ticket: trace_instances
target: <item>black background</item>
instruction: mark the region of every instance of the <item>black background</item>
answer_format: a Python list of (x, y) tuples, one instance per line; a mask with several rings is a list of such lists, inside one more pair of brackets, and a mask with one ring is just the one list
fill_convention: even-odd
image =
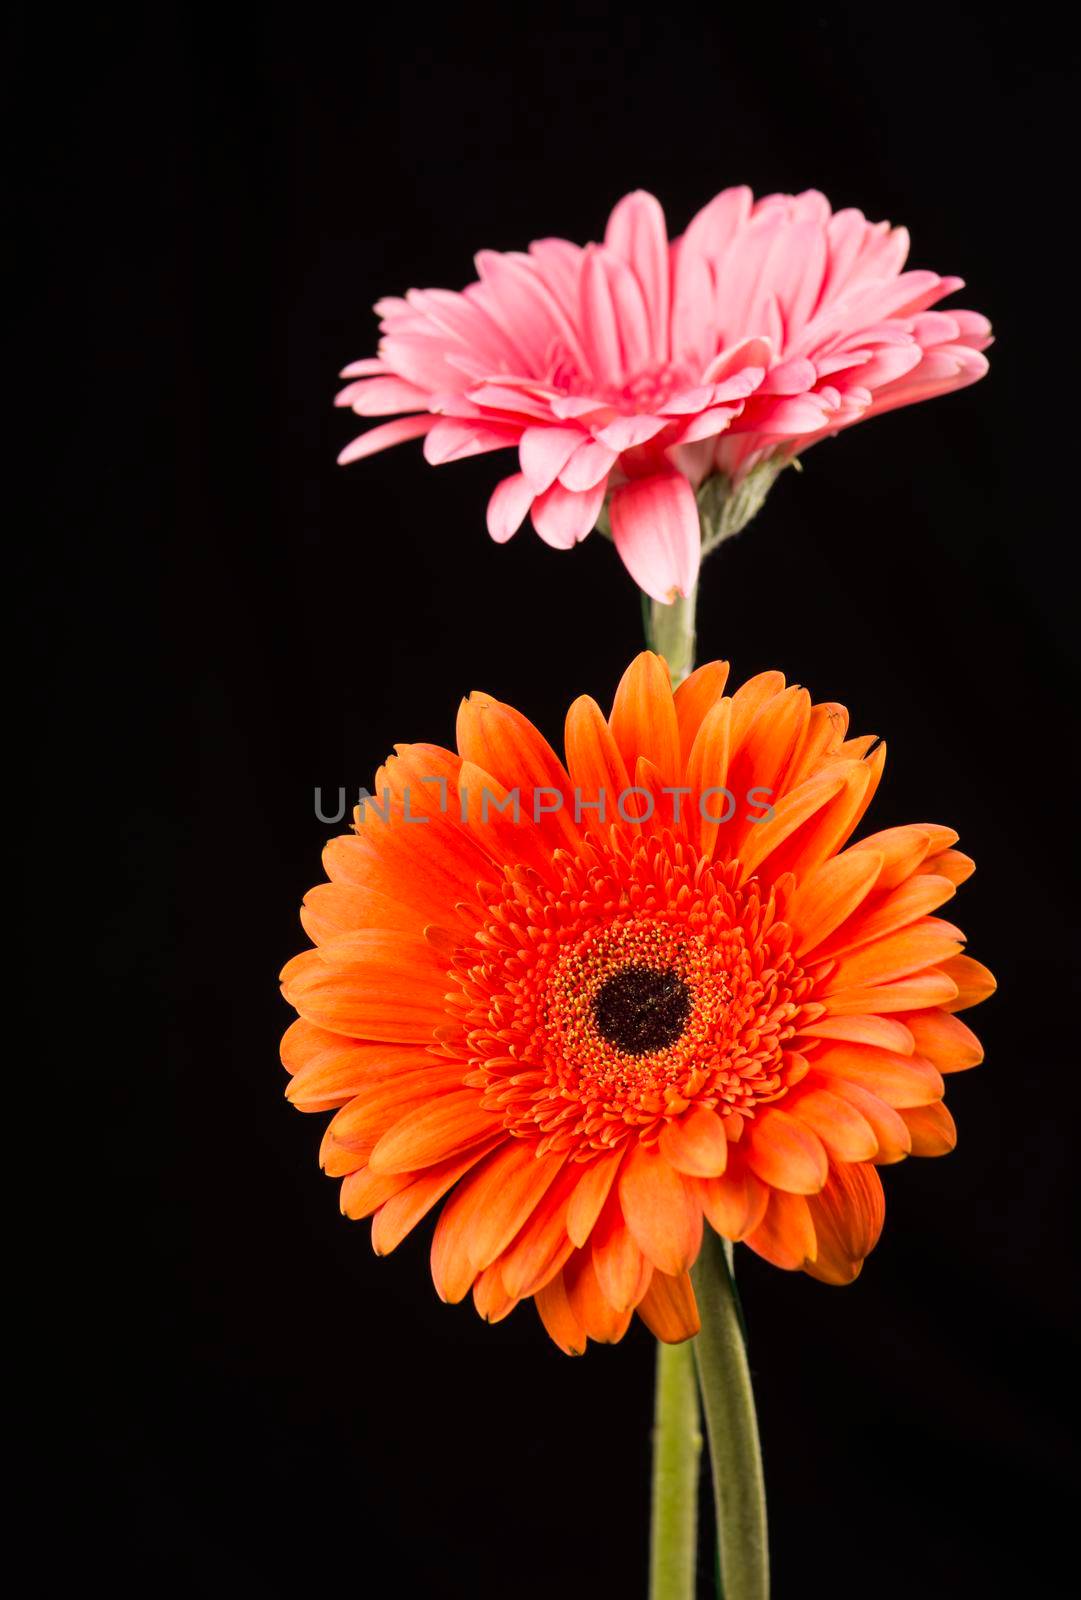
[[(1067, 1302), (1075, 970), (1071, 901), (1074, 606), (1062, 554), (1076, 432), (1056, 363), (1070, 360), (1072, 276), (1057, 166), (1077, 89), (1065, 43), (1038, 13), (983, 9), (616, 13), (346, 14), (316, 7), (231, 15), (163, 7), (57, 27), (36, 106), (33, 267), (58, 341), (32, 421), (49, 457), (37, 488), (48, 570), (36, 619), (42, 726), (70, 797), (50, 833), (65, 902), (88, 914), (75, 965), (93, 982), (73, 1122), (45, 1136), (76, 1258), (65, 1280), (79, 1394), (64, 1430), (83, 1531), (60, 1551), (124, 1591), (413, 1592), (474, 1596), (643, 1593), (652, 1345), (644, 1330), (572, 1362), (551, 1347), (528, 1304), (495, 1329), (437, 1301), (426, 1270), (429, 1226), (381, 1262), (315, 1163), (322, 1118), (301, 1119), (281, 1099), (279, 965), (303, 944), (295, 908), (320, 873), (313, 786), (358, 788), (397, 739), (451, 742), (457, 698), (480, 686), (522, 707), (554, 739), (576, 693), (607, 699), (640, 638), (636, 592), (605, 540), (557, 554), (526, 529), (505, 549), (487, 540), (482, 510), (503, 458), (428, 469), (415, 443), (343, 471), (333, 464), (354, 420), (330, 408), (339, 366), (375, 350), (374, 299), (415, 285), (463, 285), (476, 247), (516, 248), (543, 234), (599, 238), (611, 204), (638, 185), (662, 198), (674, 234), (719, 187), (823, 188), (831, 199), (910, 226), (913, 265), (966, 276), (958, 303), (990, 314), (998, 336), (987, 381), (849, 432), (785, 476), (753, 529), (712, 558), (702, 584), (700, 657), (728, 656), (736, 679), (775, 666), (888, 739), (891, 759), (869, 825), (929, 820), (955, 825), (981, 869), (952, 908), (1001, 990), (976, 1017), (988, 1062), (949, 1084), (961, 1142), (947, 1162), (909, 1162), (887, 1172), (887, 1230), (856, 1287), (832, 1290), (738, 1252), (765, 1444), (777, 1595), (1059, 1594), (1051, 1552), (1069, 1517), (1061, 1387), (1073, 1308)], [(81, 1136), (93, 1110), (104, 1112), (104, 1139)], [(68, 1021), (54, 996), (43, 1031)]]

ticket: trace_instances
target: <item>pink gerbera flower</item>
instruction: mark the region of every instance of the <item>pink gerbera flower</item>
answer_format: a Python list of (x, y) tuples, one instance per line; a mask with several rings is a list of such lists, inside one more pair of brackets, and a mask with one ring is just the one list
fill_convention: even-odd
[(378, 302), (382, 336), (377, 357), (352, 363), (337, 402), (363, 416), (402, 415), (359, 436), (339, 456), (342, 465), (421, 434), (432, 465), (503, 448), (516, 448), (520, 470), (499, 482), (488, 504), (488, 529), (499, 543), (511, 538), (528, 513), (542, 539), (558, 548), (570, 548), (606, 517), (619, 554), (639, 587), (661, 602), (692, 592), (703, 548), (744, 526), (782, 466), (815, 441), (864, 418), (965, 386), (986, 373), (990, 325), (979, 313), (929, 309), (963, 282), (927, 271), (902, 271), (910, 245), (906, 229), (870, 223), (854, 208), (834, 213), (822, 193), (754, 197), (745, 186), (722, 191), (671, 244), (660, 204), (649, 194), (633, 192), (615, 206), (602, 243), (581, 247), (554, 237), (534, 242), (526, 253), (479, 252), (477, 280), (462, 291), (416, 290)]

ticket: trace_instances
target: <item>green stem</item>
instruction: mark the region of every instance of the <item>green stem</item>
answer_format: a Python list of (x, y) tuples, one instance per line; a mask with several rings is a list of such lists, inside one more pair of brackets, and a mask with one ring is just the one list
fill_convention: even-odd
[[(693, 1600), (696, 1590), (698, 1492), (702, 1443), (701, 1418), (695, 1358), (690, 1342), (671, 1345), (658, 1341), (657, 1350), (653, 1459), (649, 1600)], [(665, 606), (642, 594), (643, 624), (648, 645), (666, 658), (674, 687), (686, 679), (694, 665), (696, 587), (687, 598)]]
[(695, 650), (695, 617), (697, 597), (697, 584), (686, 597), (680, 597), (668, 605), (643, 596), (643, 618), (647, 644), (667, 661), (674, 688), (683, 682), (693, 669)]
[(724, 1600), (769, 1600), (769, 1567), (765, 1492), (756, 1415), (741, 1312), (732, 1268), (732, 1245), (705, 1227), (702, 1248), (692, 1274), (702, 1327), (693, 1345), (708, 1434)]
[(693, 1600), (695, 1592), (699, 1463), (702, 1441), (695, 1359), (690, 1342), (671, 1346), (658, 1341), (657, 1354), (653, 1455), (650, 1581), (649, 1600)]

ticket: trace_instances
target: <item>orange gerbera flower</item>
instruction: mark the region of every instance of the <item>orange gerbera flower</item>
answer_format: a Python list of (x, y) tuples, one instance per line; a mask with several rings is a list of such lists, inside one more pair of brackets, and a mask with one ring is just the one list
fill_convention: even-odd
[(283, 1041), (291, 1100), (304, 1111), (337, 1110), (323, 1140), (322, 1165), (342, 1182), (342, 1211), (371, 1217), (375, 1251), (386, 1254), (445, 1196), (430, 1258), (436, 1289), (450, 1303), (472, 1292), (479, 1313), (494, 1322), (531, 1296), (550, 1335), (567, 1352), (622, 1337), (634, 1312), (665, 1342), (691, 1337), (699, 1327), (690, 1276), (705, 1222), (774, 1263), (836, 1284), (853, 1280), (882, 1229), (883, 1197), (877, 1166), (954, 1147), (942, 1075), (976, 1065), (983, 1051), (955, 1013), (993, 991), (991, 974), (963, 953), (959, 929), (933, 915), (973, 869), (948, 828), (929, 824), (893, 828), (848, 846), (881, 777), (885, 748), (871, 737), (847, 738), (847, 713), (768, 671), (725, 696), (726, 664), (708, 663), (673, 692), (663, 659), (643, 652), (624, 674), (609, 720), (588, 696), (574, 702), (566, 721), (566, 766), (522, 714), (481, 693), (461, 704), (455, 753), (430, 745), (399, 746), (377, 777), (377, 794), (358, 809), (356, 833), (331, 841), (323, 858), (330, 880), (307, 895), (302, 921), (315, 946), (286, 965), (283, 992), (299, 1014)]

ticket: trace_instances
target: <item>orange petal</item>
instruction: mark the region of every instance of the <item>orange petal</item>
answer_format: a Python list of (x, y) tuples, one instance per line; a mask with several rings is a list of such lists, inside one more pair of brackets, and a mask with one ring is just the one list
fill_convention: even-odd
[(681, 757), (685, 766), (696, 737), (707, 714), (722, 698), (729, 672), (728, 662), (713, 661), (698, 668), (675, 689), (674, 702), (680, 739)]
[(338, 1113), (331, 1125), (335, 1139), (346, 1147), (371, 1148), (389, 1128), (400, 1121), (407, 1111), (434, 1103), (442, 1095), (460, 1088), (464, 1067), (462, 1062), (442, 1062), (429, 1055), (418, 1070), (405, 1071), (379, 1079), (361, 1089)]
[(705, 1217), (716, 1232), (734, 1241), (742, 1239), (759, 1227), (765, 1212), (770, 1192), (767, 1186), (749, 1170), (741, 1155), (739, 1161), (731, 1161), (724, 1176), (718, 1179), (699, 1180), (698, 1191)]
[(573, 801), (571, 781), (558, 757), (531, 722), (518, 711), (486, 695), (475, 692), (460, 705), (457, 723), (457, 741), (460, 755), (493, 776), (507, 791), (519, 785), (523, 793), (543, 788), (555, 791), (563, 800), (558, 810), (544, 811), (542, 827), (551, 831), (553, 838), (575, 852), (581, 845), (581, 835), (573, 820)]
[(795, 953), (801, 956), (814, 950), (838, 928), (864, 901), (874, 886), (881, 870), (882, 857), (874, 852), (849, 850), (828, 860), (801, 879), (795, 894), (786, 911), (786, 919), (795, 930)]
[(956, 927), (937, 918), (929, 917), (859, 947), (840, 957), (823, 990), (823, 998), (831, 992), (858, 988), (883, 986), (947, 961), (960, 950), (963, 937)]
[(901, 1114), (911, 1134), (911, 1153), (916, 1156), (935, 1157), (948, 1154), (955, 1148), (957, 1141), (957, 1131), (954, 1119), (944, 1103), (938, 1102), (931, 1105), (904, 1110)]
[(581, 1175), (569, 1202), (567, 1214), (567, 1233), (577, 1247), (585, 1245), (600, 1213), (625, 1154), (625, 1147), (621, 1147), (609, 1155), (601, 1156), (579, 1168)]
[(544, 875), (551, 867), (551, 846), (542, 829), (534, 824), (531, 797), (520, 790), (508, 790), (492, 775), (469, 761), (463, 761), (453, 795), (464, 827), (490, 859), (499, 865), (530, 865)]
[(809, 872), (822, 856), (815, 856), (802, 860), (802, 847), (789, 849), (792, 840), (801, 841), (820, 827), (822, 818), (845, 792), (846, 784), (853, 775), (859, 776), (858, 764), (837, 764), (815, 775), (777, 801), (772, 819), (756, 824), (746, 839), (740, 852), (741, 882), (746, 882), (771, 855), (786, 862), (775, 871), (771, 860), (769, 874), (772, 881), (784, 871)]
[(898, 1110), (928, 1104), (941, 1098), (945, 1088), (941, 1075), (931, 1063), (918, 1056), (906, 1057), (872, 1047), (837, 1044), (826, 1047), (814, 1060), (816, 1077), (825, 1079), (832, 1089), (834, 1079), (855, 1082)]
[(834, 1016), (882, 1011), (892, 1014), (950, 1004), (955, 1001), (958, 993), (957, 985), (945, 970), (935, 968), (882, 985), (840, 989), (820, 996), (829, 1014)]
[(338, 1144), (334, 1139), (330, 1129), (326, 1129), (321, 1143), (319, 1153), (319, 1165), (329, 1177), (342, 1178), (368, 1166), (370, 1152), (366, 1149), (361, 1150), (349, 1149)]
[[(785, 872), (793, 871), (802, 876), (823, 861), (840, 851), (859, 822), (877, 771), (869, 762), (838, 760), (818, 778), (813, 778), (779, 802), (774, 822), (758, 825), (748, 841), (749, 847), (766, 866), (768, 878), (773, 882)], [(788, 833), (775, 849), (776, 841), (767, 837), (789, 800), (826, 781), (832, 775), (841, 777), (841, 786), (825, 803), (815, 808), (801, 826)]]
[(374, 1212), (400, 1190), (410, 1183), (410, 1174), (374, 1174), (368, 1166), (346, 1176), (342, 1182), (340, 1194), (340, 1208), (343, 1214), (353, 1220), (360, 1220)]
[(286, 1030), (281, 1041), (280, 1052), (282, 1064), (291, 1075), (297, 1073), (314, 1058), (331, 1049), (340, 1048), (347, 1042), (333, 1032), (318, 1027), (298, 1017)]
[(970, 878), (976, 870), (976, 864), (969, 856), (957, 850), (947, 850), (924, 862), (920, 869), (920, 873), (930, 873), (948, 878), (955, 886), (959, 886)]
[[(383, 1203), (373, 1219), (372, 1242), (375, 1253), (381, 1256), (390, 1253), (456, 1183), (493, 1149), (495, 1145), (481, 1145), (466, 1154), (425, 1170)], [(396, 1175), (410, 1180), (410, 1174)]]
[[(431, 1043), (434, 1029), (445, 1021), (446, 980), (428, 967), (428, 957), (422, 969), (414, 974), (405, 966), (392, 979), (383, 965), (374, 968), (329, 966), (317, 956), (315, 963), (292, 967), (282, 987), (286, 999), (306, 1020), (348, 1037), (393, 1043)], [(416, 955), (415, 943), (410, 940), (410, 956)], [(423, 939), (415, 942), (423, 948)]]
[(578, 1167), (567, 1162), (525, 1223), (514, 1241), (500, 1257), (499, 1262), (507, 1292), (519, 1298), (534, 1294), (559, 1271), (575, 1247), (567, 1234), (566, 1221), (568, 1202), (578, 1181)]
[(403, 1071), (418, 1070), (433, 1063), (433, 1057), (418, 1047), (356, 1044), (339, 1038), (337, 1048), (328, 1049), (315, 1056), (296, 1072), (285, 1089), (286, 1097), (300, 1110), (307, 1112), (326, 1110), (343, 1105), (366, 1088)]
[(655, 765), (644, 757), (639, 757), (634, 768), (634, 787), (641, 792), (627, 798), (624, 803), (624, 809), (637, 818), (641, 818), (641, 826), (646, 833), (660, 834), (676, 820), (685, 825), (688, 804), (692, 802), (691, 796), (665, 792), (665, 784), (662, 775)]
[(758, 1254), (775, 1265), (787, 1270), (798, 1270), (814, 1258), (817, 1246), (815, 1230), (807, 1197), (771, 1189), (766, 1214), (761, 1223), (745, 1240), (746, 1244)]
[(561, 1272), (534, 1296), (534, 1302), (545, 1329), (559, 1348), (569, 1355), (575, 1356), (584, 1354), (587, 1342), (586, 1333), (570, 1305)]
[(507, 1247), (535, 1209), (566, 1160), (565, 1151), (538, 1157), (533, 1145), (521, 1140), (511, 1140), (495, 1155), (472, 1186), (474, 1210), (468, 1229), (466, 1248), (477, 1269), (485, 1269)]
[(854, 851), (872, 850), (882, 856), (883, 862), (878, 887), (883, 891), (893, 888), (913, 874), (932, 848), (933, 839), (937, 830), (931, 825), (904, 825), (869, 835), (853, 843), (850, 849)]
[(438, 1100), (409, 1113), (383, 1134), (372, 1152), (371, 1163), (375, 1170), (389, 1172), (423, 1168), (448, 1159), (494, 1136), (502, 1126), (502, 1114), (481, 1110), (479, 1091), (466, 1089), (442, 1095)]
[(945, 1074), (966, 1070), (980, 1064), (984, 1058), (983, 1048), (978, 1038), (959, 1018), (945, 1011), (935, 1009), (911, 1013), (906, 1016), (906, 1025), (912, 1033), (918, 1052)]
[(911, 1136), (901, 1113), (892, 1108), (876, 1095), (854, 1082), (835, 1079), (831, 1081), (831, 1092), (851, 1103), (873, 1129), (878, 1147), (875, 1164), (893, 1164), (905, 1158), (911, 1152)]
[(955, 998), (945, 1003), (946, 1010), (957, 1011), (981, 1003), (992, 995), (997, 987), (997, 981), (987, 967), (967, 955), (960, 954), (937, 964), (940, 971), (956, 984), (958, 993)]
[(719, 819), (726, 816), (731, 802), (726, 792), (730, 744), (731, 700), (721, 699), (708, 713), (699, 728), (686, 763), (686, 784), (692, 791), (686, 799), (687, 833), (706, 857), (713, 855), (721, 823)]
[(319, 945), (365, 926), (416, 932), (419, 912), (403, 903), (365, 887), (329, 882), (315, 886), (305, 895), (300, 916), (301, 923), (313, 944)]
[[(859, 800), (841, 843), (845, 842), (855, 832), (872, 803), (883, 774), (887, 752), (886, 741), (881, 741), (863, 758), (863, 764), (868, 774), (868, 782), (863, 794)], [(840, 849), (840, 843), (833, 848)]]
[(582, 696), (573, 703), (567, 715), (565, 729), (565, 748), (569, 773), (577, 796), (572, 804), (579, 804), (582, 828), (604, 828), (619, 820), (618, 801), (631, 785), (627, 767), (599, 706), (589, 696)]
[(644, 1253), (663, 1272), (678, 1275), (693, 1265), (701, 1243), (702, 1215), (692, 1184), (679, 1173), (657, 1152), (638, 1145), (629, 1155), (620, 1175), (618, 1193), (627, 1224)]
[[(398, 743), (395, 752), (376, 772), (374, 802), (369, 806), (359, 806), (354, 813), (356, 830), (361, 832), (370, 827), (378, 834), (383, 826), (383, 790), (389, 790), (391, 799), (390, 816), (393, 820), (424, 816), (434, 819), (447, 815), (446, 790), (454, 787), (461, 760), (456, 753), (429, 743)], [(426, 824), (405, 823), (410, 828)]]
[(563, 1269), (563, 1279), (572, 1312), (588, 1336), (598, 1342), (615, 1343), (622, 1338), (630, 1322), (631, 1311), (617, 1312), (603, 1295), (596, 1274), (590, 1250), (576, 1252)]
[(333, 838), (323, 852), (323, 866), (332, 881), (358, 887), (415, 910), (418, 924), (434, 919), (459, 900), (475, 898), (476, 883), (485, 876), (485, 861), (468, 836), (444, 818), (413, 824), (394, 818), (385, 823), (377, 819), (366, 824), (363, 833)]
[(624, 1219), (617, 1194), (611, 1194), (591, 1237), (593, 1266), (601, 1292), (612, 1308), (620, 1313), (634, 1309), (648, 1288), (654, 1269), (642, 1252)]
[(859, 1274), (863, 1261), (877, 1242), (884, 1219), (884, 1197), (880, 1180), (874, 1166), (842, 1164), (831, 1169), (830, 1180), (822, 1192), (809, 1202), (817, 1243), (817, 1254), (804, 1268), (812, 1276), (828, 1283), (841, 1284), (851, 1282)]
[(451, 1305), (460, 1302), (470, 1290), (478, 1274), (478, 1269), (471, 1258), (468, 1246), (472, 1223), (477, 1211), (476, 1191), (491, 1163), (499, 1159), (507, 1143), (503, 1140), (454, 1190), (441, 1212), (433, 1234), (430, 1259), (433, 1281), (440, 1298)]
[(666, 1122), (659, 1139), (660, 1152), (669, 1163), (679, 1171), (688, 1175), (708, 1178), (722, 1176), (727, 1163), (728, 1143), (720, 1119), (712, 1109), (698, 1106), (682, 1118)]
[(628, 771), (633, 771), (639, 756), (644, 756), (657, 768), (666, 784), (679, 785), (682, 769), (679, 732), (669, 672), (662, 659), (651, 651), (642, 651), (624, 673), (617, 690), (610, 719), (611, 732)]
[(848, 726), (848, 713), (846, 708), (838, 703), (827, 702), (814, 705), (800, 746), (789, 770), (788, 787), (793, 788), (819, 769), (840, 746)]
[[(948, 878), (927, 874), (917, 874), (892, 890), (877, 894), (818, 949), (817, 958), (836, 957), (913, 924), (951, 899), (957, 891)], [(875, 853), (849, 850), (842, 859), (854, 857), (857, 861)]]
[(828, 1090), (811, 1088), (801, 1093), (789, 1103), (792, 1114), (805, 1123), (817, 1134), (829, 1155), (839, 1161), (856, 1162), (871, 1160), (878, 1154), (878, 1142), (872, 1127), (852, 1103)]
[(874, 1015), (847, 1014), (839, 1016), (825, 1016), (801, 1027), (799, 1035), (830, 1040), (836, 1040), (873, 1045), (902, 1054), (912, 1054), (915, 1047), (913, 1036), (907, 1025), (893, 1018)]
[(785, 676), (776, 669), (760, 673), (745, 681), (732, 695), (732, 751), (734, 756), (741, 747), (749, 729), (763, 708), (785, 690), (786, 684)]
[(816, 1193), (826, 1181), (829, 1165), (823, 1144), (813, 1130), (802, 1121), (788, 1112), (773, 1107), (766, 1109), (749, 1125), (746, 1158), (753, 1172), (773, 1188), (794, 1194)]
[(728, 785), (737, 798), (737, 811), (722, 832), (725, 841), (723, 855), (739, 854), (741, 840), (765, 824), (750, 819), (757, 813), (748, 810), (745, 798), (753, 788), (763, 792), (765, 803), (778, 804), (785, 791), (787, 771), (800, 744), (811, 713), (810, 697), (805, 689), (794, 686), (781, 692), (761, 709), (748, 729), (738, 749), (734, 749), (730, 760)]
[(696, 1335), (701, 1327), (694, 1291), (689, 1274), (685, 1273), (675, 1277), (654, 1271), (648, 1290), (637, 1306), (638, 1315), (658, 1340), (664, 1343), (679, 1343)]
[(509, 1294), (504, 1285), (498, 1262), (480, 1273), (473, 1285), (473, 1299), (478, 1314), (488, 1323), (496, 1323), (504, 1319), (514, 1308), (518, 1302), (517, 1298)]

